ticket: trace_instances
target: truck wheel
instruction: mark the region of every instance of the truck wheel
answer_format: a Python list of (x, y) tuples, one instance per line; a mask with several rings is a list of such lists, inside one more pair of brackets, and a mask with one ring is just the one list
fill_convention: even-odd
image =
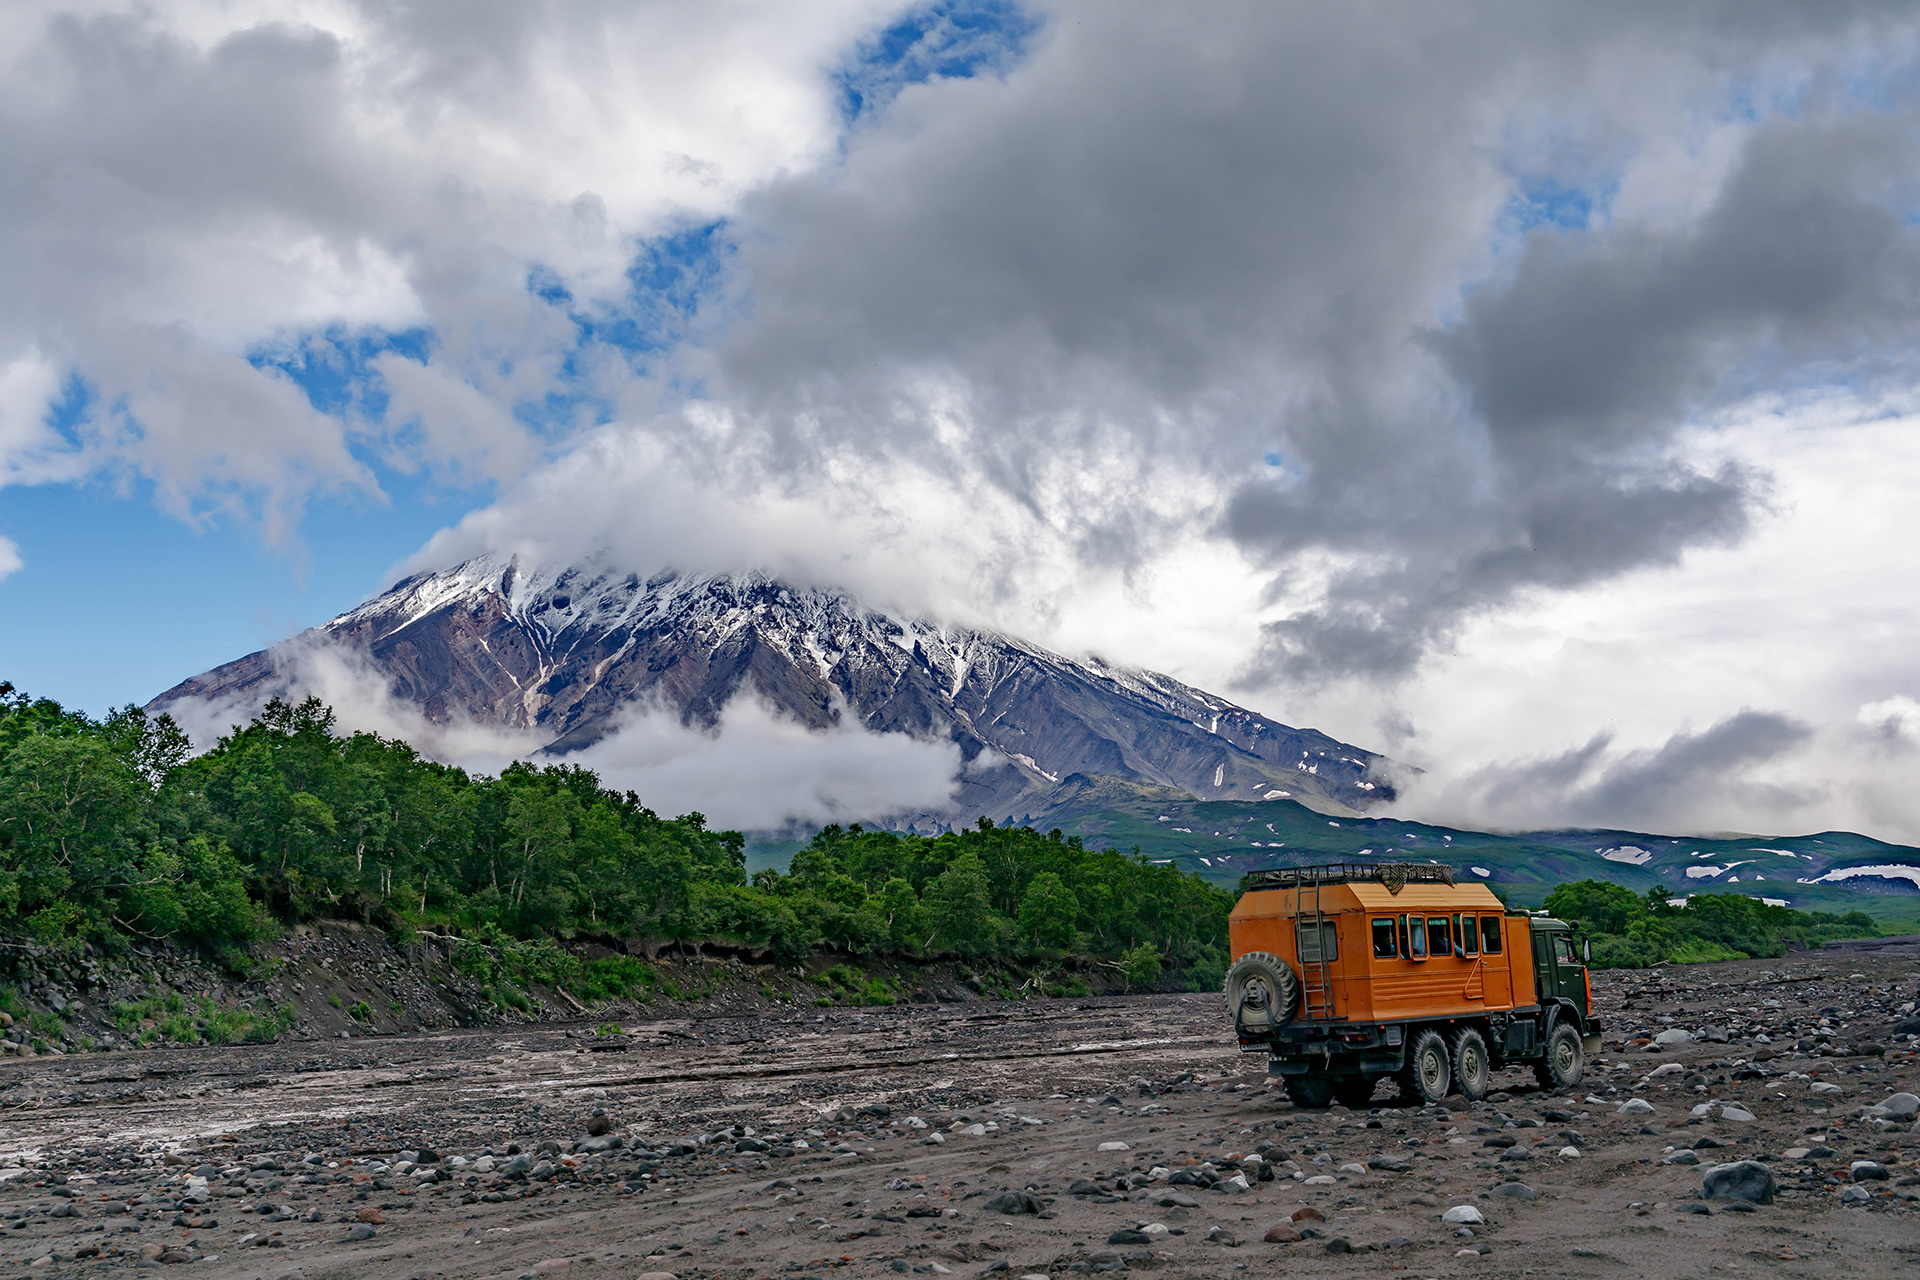
[(1570, 1088), (1579, 1082), (1584, 1072), (1584, 1050), (1578, 1030), (1570, 1023), (1560, 1023), (1550, 1032), (1543, 1056), (1534, 1066), (1534, 1071), (1542, 1089), (1548, 1091)]
[(1325, 1109), (1333, 1101), (1334, 1087), (1332, 1079), (1323, 1072), (1310, 1072), (1305, 1074), (1283, 1077), (1283, 1086), (1288, 1096), (1295, 1106), (1305, 1109)]
[(1457, 1030), (1452, 1039), (1451, 1065), (1455, 1082), (1461, 1095), (1470, 1101), (1483, 1101), (1489, 1091), (1491, 1074), (1490, 1061), (1486, 1043), (1479, 1031), (1469, 1027)]
[(1409, 1051), (1408, 1068), (1413, 1093), (1423, 1102), (1429, 1104), (1438, 1103), (1449, 1093), (1452, 1083), (1450, 1055), (1445, 1041), (1438, 1031), (1426, 1030), (1417, 1034)]
[(1354, 1110), (1362, 1109), (1370, 1103), (1377, 1083), (1374, 1077), (1363, 1075), (1341, 1077), (1335, 1081), (1333, 1089), (1334, 1096), (1341, 1105)]
[(1298, 983), (1290, 966), (1282, 959), (1269, 953), (1249, 952), (1239, 957), (1228, 970), (1223, 989), (1228, 1012), (1238, 1032), (1255, 1034), (1276, 1029), (1291, 1020), (1298, 995)]

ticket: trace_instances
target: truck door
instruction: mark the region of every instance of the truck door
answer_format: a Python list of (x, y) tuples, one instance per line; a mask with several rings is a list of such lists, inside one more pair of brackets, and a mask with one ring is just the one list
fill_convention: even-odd
[(1532, 934), (1532, 944), (1535, 973), (1536, 1000), (1543, 1005), (1559, 992), (1558, 976), (1556, 972), (1553, 942), (1558, 935), (1536, 929)]
[(1481, 930), (1480, 947), (1480, 960), (1485, 1008), (1500, 1009), (1512, 1007), (1512, 995), (1507, 950), (1503, 944), (1502, 917), (1495, 915), (1484, 915), (1478, 918)]

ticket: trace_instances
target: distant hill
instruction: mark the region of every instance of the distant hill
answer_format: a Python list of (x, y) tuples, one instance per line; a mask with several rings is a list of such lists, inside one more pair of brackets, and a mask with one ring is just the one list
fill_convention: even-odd
[(1848, 831), (1786, 837), (1684, 838), (1623, 831), (1576, 829), (1508, 834), (1483, 833), (1389, 818), (1327, 816), (1288, 800), (1257, 802), (1203, 801), (1181, 792), (1116, 778), (1066, 777), (1023, 817), (1042, 828), (1057, 827), (1099, 847), (1138, 848), (1151, 859), (1169, 861), (1223, 884), (1234, 883), (1250, 870), (1337, 860), (1431, 860), (1453, 865), (1464, 878), (1482, 878), (1517, 904), (1537, 906), (1554, 884), (1581, 879), (1609, 880), (1640, 892), (1662, 883), (1676, 896), (1699, 892), (1739, 892), (1810, 910), (1864, 910), (1882, 920), (1910, 922), (1920, 918), (1920, 847), (1893, 845)]

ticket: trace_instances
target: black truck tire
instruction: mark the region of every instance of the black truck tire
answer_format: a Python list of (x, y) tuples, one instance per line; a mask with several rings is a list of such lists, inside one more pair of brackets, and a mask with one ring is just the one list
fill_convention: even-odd
[(1339, 1077), (1334, 1083), (1334, 1097), (1341, 1105), (1353, 1110), (1363, 1109), (1371, 1102), (1377, 1083), (1376, 1077), (1361, 1075)]
[(1553, 1027), (1548, 1036), (1542, 1057), (1534, 1065), (1535, 1076), (1543, 1090), (1554, 1091), (1570, 1088), (1577, 1084), (1584, 1074), (1584, 1049), (1578, 1029), (1569, 1022), (1560, 1022)]
[(1238, 1032), (1255, 1034), (1278, 1029), (1292, 1019), (1298, 999), (1299, 984), (1290, 966), (1281, 958), (1268, 953), (1250, 952), (1237, 958), (1227, 972), (1223, 988), (1228, 1013)]
[(1334, 1096), (1334, 1081), (1324, 1072), (1310, 1071), (1303, 1074), (1283, 1077), (1283, 1086), (1289, 1098), (1296, 1107), (1307, 1109), (1324, 1109), (1330, 1105)]
[(1484, 1100), (1490, 1090), (1491, 1074), (1490, 1055), (1484, 1038), (1477, 1029), (1464, 1027), (1455, 1031), (1452, 1038), (1451, 1065), (1455, 1085), (1461, 1095), (1469, 1101), (1476, 1102)]
[(1409, 1050), (1406, 1073), (1409, 1094), (1425, 1104), (1439, 1103), (1450, 1092), (1452, 1085), (1451, 1055), (1445, 1040), (1438, 1031), (1429, 1029), (1416, 1033)]

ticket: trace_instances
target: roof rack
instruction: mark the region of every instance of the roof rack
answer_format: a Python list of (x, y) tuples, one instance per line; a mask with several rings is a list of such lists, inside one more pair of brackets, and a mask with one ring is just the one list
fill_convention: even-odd
[(1242, 892), (1258, 889), (1295, 888), (1303, 885), (1353, 883), (1381, 883), (1397, 889), (1406, 883), (1434, 883), (1455, 884), (1453, 868), (1443, 864), (1396, 862), (1377, 863), (1334, 863), (1253, 871), (1243, 877)]

